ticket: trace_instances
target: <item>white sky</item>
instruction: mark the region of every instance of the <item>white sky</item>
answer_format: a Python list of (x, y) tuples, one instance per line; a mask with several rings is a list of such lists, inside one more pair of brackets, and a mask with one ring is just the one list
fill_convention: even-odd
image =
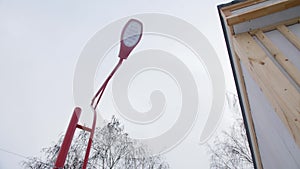
[[(46, 2), (30, 0), (26, 1), (8, 0), (0, 0), (0, 108), (0, 135), (0, 169), (13, 168), (21, 168), (18, 163), (24, 159), (1, 150), (3, 149), (26, 156), (36, 156), (42, 148), (47, 146), (57, 139), (60, 134), (64, 132), (67, 126), (74, 106), (72, 89), (75, 65), (83, 47), (86, 43), (95, 33), (106, 25), (121, 18), (135, 14), (154, 12), (166, 14), (178, 17), (190, 23), (206, 36), (216, 51), (224, 70), (226, 82), (226, 90), (235, 93), (235, 90), (227, 53), (217, 10), (217, 5), (227, 2), (220, 0), (201, 1), (197, 0), (167, 0), (163, 1), (155, 0), (122, 0), (102, 1), (98, 0), (82, 1), (78, 0), (68, 1), (55, 0)], [(168, 161), (173, 169), (186, 168), (208, 168), (208, 158), (205, 146), (199, 146), (197, 143), (199, 136), (195, 130), (185, 141), (166, 155)], [(219, 130), (228, 124), (230, 114), (225, 111)], [(110, 71), (111, 67), (104, 71)]]

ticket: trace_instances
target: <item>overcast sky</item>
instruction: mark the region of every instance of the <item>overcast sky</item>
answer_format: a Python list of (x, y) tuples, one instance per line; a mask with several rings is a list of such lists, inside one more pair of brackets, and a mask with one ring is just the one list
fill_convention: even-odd
[[(207, 38), (215, 50), (222, 65), (226, 81), (226, 90), (235, 93), (235, 89), (231, 72), (227, 53), (217, 10), (217, 5), (229, 1), (219, 0), (200, 1), (196, 0), (167, 0), (163, 1), (155, 0), (120, 0), (102, 1), (98, 0), (84, 1), (79, 0), (67, 1), (54, 0), (45, 2), (34, 0), (23, 1), (11, 0), (0, 0), (0, 104), (1, 109), (0, 128), (0, 169), (12, 168), (16, 169), (21, 168), (18, 163), (25, 158), (4, 151), (9, 151), (26, 157), (39, 155), (41, 148), (46, 147), (57, 140), (60, 134), (64, 133), (75, 105), (73, 95), (73, 81), (76, 64), (82, 50), (90, 38), (98, 31), (107, 25), (121, 18), (136, 14), (149, 13), (157, 13), (166, 14), (177, 17), (193, 25)], [(208, 168), (208, 162), (209, 158), (206, 153), (206, 147), (198, 144), (199, 134), (196, 127), (201, 127), (201, 118), (196, 123), (189, 136), (180, 144), (165, 155), (172, 168), (176, 169), (185, 168)], [(230, 115), (226, 107), (218, 129), (219, 131), (230, 122)], [(109, 72), (114, 64), (113, 60), (101, 63), (108, 65), (100, 65), (97, 71)], [(104, 117), (108, 117), (115, 112), (107, 112), (111, 109), (104, 104), (111, 105), (104, 100), (103, 106), (107, 113)], [(95, 88), (97, 88), (103, 78), (100, 72), (96, 77)], [(137, 137), (146, 128), (142, 128), (132, 135)], [(133, 127), (123, 120), (128, 126), (127, 131), (131, 131)], [(136, 106), (141, 109), (148, 109), (141, 104)], [(168, 124), (161, 126), (162, 130), (167, 130)], [(158, 133), (149, 132), (149, 137), (154, 136)], [(103, 96), (109, 97), (110, 92)], [(164, 76), (158, 77), (164, 79)]]

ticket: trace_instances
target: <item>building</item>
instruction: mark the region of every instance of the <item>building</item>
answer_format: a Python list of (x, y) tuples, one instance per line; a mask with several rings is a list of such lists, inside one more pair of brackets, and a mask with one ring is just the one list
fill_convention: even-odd
[(249, 140), (256, 168), (272, 169), (279, 168), (300, 169), (300, 0), (249, 0), (247, 1), (236, 1), (218, 6), (221, 21), (222, 25), (234, 76)]

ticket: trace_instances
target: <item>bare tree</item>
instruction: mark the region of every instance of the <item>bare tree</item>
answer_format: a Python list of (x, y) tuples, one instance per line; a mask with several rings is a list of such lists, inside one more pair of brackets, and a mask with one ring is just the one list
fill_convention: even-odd
[(215, 138), (212, 145), (208, 145), (210, 156), (211, 154), (210, 161), (210, 168), (213, 169), (253, 169), (253, 163), (250, 149), (248, 143), (246, 132), (243, 121), (241, 117), (241, 113), (236, 95), (227, 94), (227, 102), (235, 117), (235, 122), (230, 126), (229, 131), (222, 131), (222, 134)]
[[(134, 168), (139, 169), (168, 169), (169, 167), (167, 163), (163, 161), (163, 159), (160, 155), (155, 156), (151, 156), (149, 150), (143, 145), (137, 141), (129, 137), (129, 135), (124, 131), (124, 127), (120, 125), (119, 121), (114, 117), (113, 117), (111, 121), (101, 128), (96, 128), (95, 135), (93, 142), (92, 150), (90, 156), (88, 164), (88, 169), (130, 169)], [(73, 141), (66, 160), (64, 168), (67, 169), (78, 169), (82, 168), (85, 150), (88, 141), (89, 133), (82, 131), (81, 130)], [(33, 169), (48, 168), (52, 168), (58, 154), (59, 149), (63, 139), (63, 136), (61, 136), (58, 142), (52, 146), (42, 149), (43, 157), (33, 157), (28, 160), (23, 162), (23, 167)]]

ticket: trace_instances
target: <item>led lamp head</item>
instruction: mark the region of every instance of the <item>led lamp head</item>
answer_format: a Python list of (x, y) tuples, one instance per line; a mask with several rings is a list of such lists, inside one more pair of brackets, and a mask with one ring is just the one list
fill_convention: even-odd
[(141, 22), (135, 19), (130, 19), (123, 28), (121, 36), (121, 43), (120, 48), (119, 57), (123, 59), (127, 59), (127, 58), (130, 53), (136, 46), (139, 42), (142, 36), (143, 30), (143, 26)]

